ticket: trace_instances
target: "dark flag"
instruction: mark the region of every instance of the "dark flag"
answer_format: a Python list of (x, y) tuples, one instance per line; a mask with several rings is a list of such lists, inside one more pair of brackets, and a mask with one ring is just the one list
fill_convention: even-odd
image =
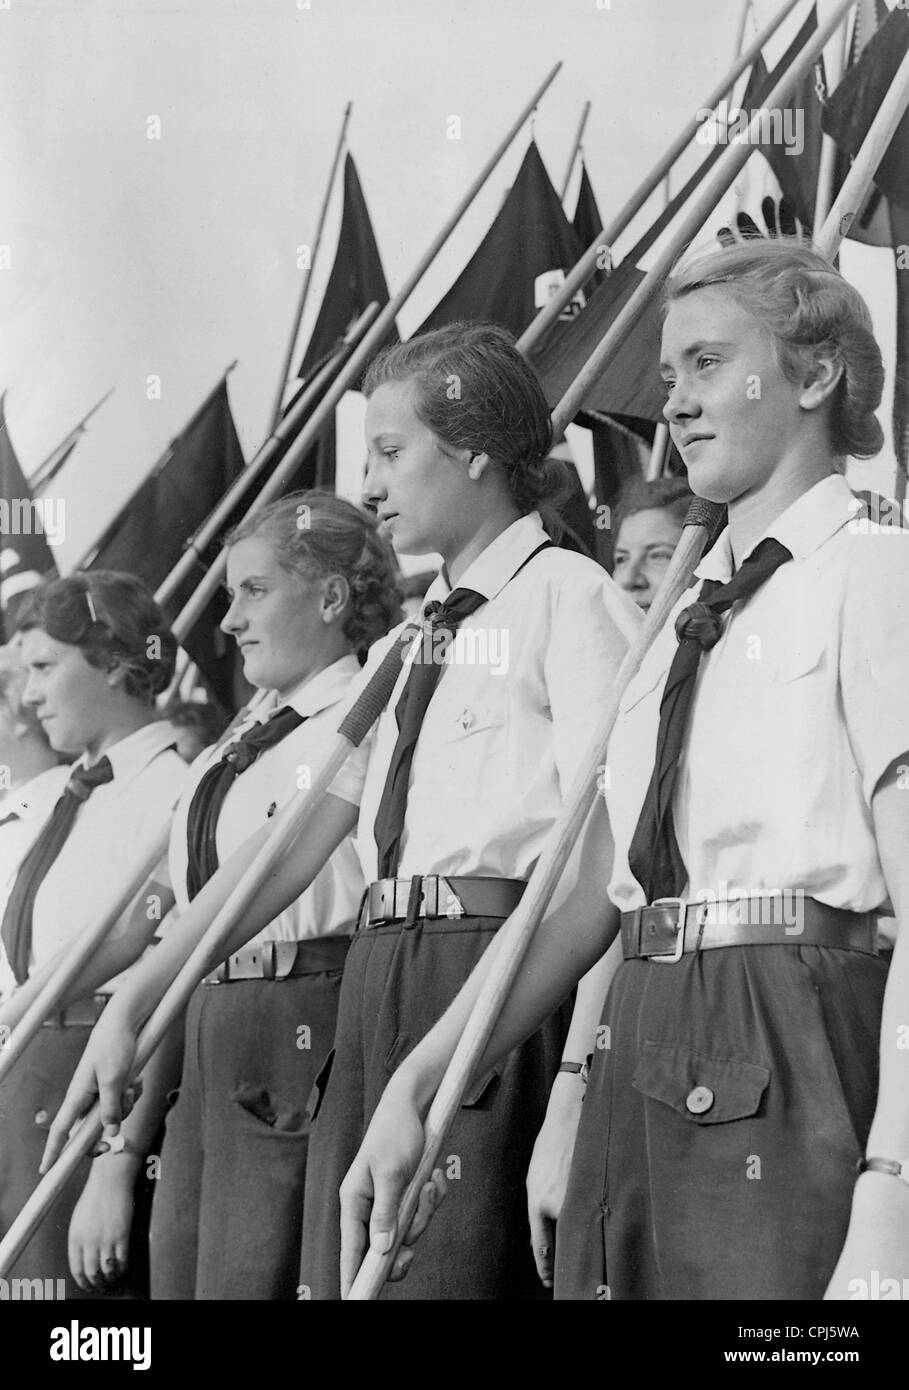
[(345, 333), (373, 300), (383, 308), (389, 301), (389, 292), (369, 214), (352, 156), (348, 153), (345, 159), (343, 209), (336, 255), (319, 314), (297, 375), (305, 379), (329, 356)]
[[(761, 142), (757, 147), (770, 164), (783, 195), (804, 227), (809, 230), (813, 224), (822, 138), (822, 105), (826, 97), (823, 62), (819, 59), (810, 72), (801, 79), (788, 99), (786, 108), (777, 113), (771, 113), (768, 122), (772, 139)], [(742, 110), (748, 113), (760, 108), (767, 95), (812, 37), (817, 29), (816, 5), (811, 10), (799, 32), (780, 61), (769, 75), (761, 55), (755, 62), (741, 103)]]
[[(848, 155), (856, 155), (909, 47), (909, 11), (900, 6), (891, 11), (881, 26), (867, 43), (857, 63), (846, 72), (840, 85), (827, 103), (824, 118), (824, 129)], [(903, 117), (876, 171), (874, 182), (884, 195), (904, 207), (909, 207), (909, 112)]]
[[(599, 211), (585, 162), (582, 158), (581, 167), (581, 178), (572, 226), (582, 251), (591, 246), (604, 228), (604, 224)], [(589, 296), (593, 290), (606, 276), (606, 269), (595, 269), (590, 281), (585, 286), (585, 294)]]
[[(864, 202), (847, 231), (847, 238), (872, 246), (887, 246), (896, 245), (890, 219), (888, 202), (872, 182)], [(849, 55), (845, 71), (851, 70), (858, 61), (871, 38), (890, 13), (884, 0), (858, 0)], [(835, 194), (841, 187), (851, 164), (851, 157), (837, 145), (833, 185)]]
[[(586, 308), (572, 322), (558, 322), (531, 352), (531, 359), (541, 377), (549, 405), (555, 406), (643, 279), (645, 274), (635, 265), (632, 253), (616, 267), (597, 289)], [(659, 304), (654, 300), (647, 308), (637, 326), (625, 339), (622, 350), (593, 382), (584, 403), (584, 408), (610, 415), (622, 415), (653, 421), (661, 421), (665, 394), (659, 375), (661, 335), (661, 313)]]
[[(854, 225), (857, 239), (892, 245), (896, 259), (896, 306), (897, 336), (892, 427), (896, 457), (904, 475), (909, 467), (909, 277), (905, 263), (906, 247), (909, 242), (909, 115), (904, 115), (875, 174), (875, 191)], [(899, 7), (885, 15), (881, 24), (881, 5), (870, 15), (867, 3), (858, 12), (853, 47), (854, 61), (826, 107), (824, 127), (848, 157), (856, 154), (909, 47), (909, 12)], [(844, 178), (847, 168), (845, 159), (837, 173)], [(880, 25), (869, 38), (868, 31), (875, 20)]]
[(535, 144), (532, 140), (517, 176), (497, 216), (470, 262), (418, 331), (422, 333), (459, 320), (486, 320), (502, 325), (518, 336), (528, 325), (544, 300), (537, 301), (537, 280), (548, 275), (561, 275), (577, 261), (583, 249), (567, 218)]
[[(148, 477), (103, 533), (85, 567), (123, 570), (139, 576), (155, 591), (179, 560), (186, 545), (217, 504), (245, 465), (230, 409), (225, 376), (209, 396)], [(227, 711), (234, 706), (234, 644), (216, 627), (226, 611), (226, 596), (219, 591), (182, 644), (200, 670), (212, 694)], [(205, 572), (202, 561), (166, 607), (172, 620), (181, 609)]]
[(4, 408), (5, 392), (0, 398), (0, 640), (7, 641), (14, 628), (16, 611), (24, 596), (46, 578), (58, 578), (58, 571), (47, 537), (62, 536), (65, 519), (62, 501), (55, 499), (33, 499), (10, 438)]

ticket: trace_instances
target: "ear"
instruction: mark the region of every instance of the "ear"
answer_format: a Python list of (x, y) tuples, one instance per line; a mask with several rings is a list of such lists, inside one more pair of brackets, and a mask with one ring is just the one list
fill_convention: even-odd
[(834, 353), (823, 353), (817, 355), (803, 378), (799, 400), (801, 407), (807, 410), (816, 410), (833, 395), (843, 375), (844, 365), (841, 359)]
[(106, 676), (108, 685), (113, 689), (123, 685), (127, 677), (127, 668), (116, 658), (111, 658), (110, 663), (107, 669)]
[(345, 613), (349, 604), (351, 592), (348, 580), (343, 575), (329, 575), (322, 582), (321, 616), (323, 623), (330, 624), (338, 622)]
[(483, 452), (470, 452), (467, 470), (468, 476), (472, 481), (478, 481), (482, 476), (485, 471), (490, 465), (490, 458), (488, 454)]

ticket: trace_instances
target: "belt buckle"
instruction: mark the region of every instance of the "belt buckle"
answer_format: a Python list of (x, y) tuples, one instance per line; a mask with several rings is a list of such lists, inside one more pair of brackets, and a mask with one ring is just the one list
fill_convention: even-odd
[(262, 979), (272, 981), (276, 979), (276, 949), (275, 942), (270, 940), (260, 944), (259, 949), (261, 953), (262, 967)]
[(439, 897), (439, 875), (427, 875), (422, 878), (422, 898), (420, 915), (425, 918), (436, 918), (440, 915), (438, 909)]
[(665, 953), (652, 955), (647, 958), (655, 963), (673, 964), (678, 962), (681, 958), (684, 950), (685, 938), (685, 920), (687, 905), (684, 900), (678, 897), (664, 897), (654, 901), (650, 906), (659, 907), (673, 904), (679, 910), (675, 926), (676, 934), (676, 941), (674, 951), (670, 954)]

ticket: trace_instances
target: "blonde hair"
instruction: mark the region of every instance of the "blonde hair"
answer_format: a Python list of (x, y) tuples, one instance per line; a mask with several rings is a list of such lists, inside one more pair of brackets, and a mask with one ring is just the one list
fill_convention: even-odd
[(844, 370), (833, 396), (830, 417), (831, 445), (836, 456), (871, 457), (879, 452), (885, 439), (875, 413), (882, 396), (884, 373), (880, 349), (874, 337), (870, 314), (863, 298), (819, 252), (802, 240), (781, 237), (749, 240), (732, 246), (694, 253), (677, 263), (664, 284), (664, 307), (699, 289), (724, 286), (737, 303), (754, 317), (775, 340), (780, 368), (790, 381), (801, 379), (805, 368), (822, 353), (833, 353)]
[(312, 490), (292, 493), (244, 519), (225, 539), (226, 548), (243, 539), (261, 536), (268, 541), (278, 563), (284, 569), (305, 579), (340, 574), (347, 580), (350, 590), (350, 607), (341, 630), (362, 662), (368, 648), (402, 618), (400, 577), (396, 559), (389, 542), (379, 535), (374, 519), (349, 502), (327, 492)]

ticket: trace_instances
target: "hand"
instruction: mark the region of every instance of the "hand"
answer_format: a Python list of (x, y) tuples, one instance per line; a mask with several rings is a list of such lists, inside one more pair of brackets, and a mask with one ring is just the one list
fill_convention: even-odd
[(130, 1231), (133, 1218), (136, 1166), (122, 1154), (96, 1160), (71, 1218), (68, 1240), (70, 1270), (77, 1285), (85, 1291), (103, 1292), (114, 1287), (127, 1272)]
[(755, 239), (786, 237), (810, 240), (810, 228), (802, 225), (785, 197), (777, 201), (767, 195), (762, 201), (761, 209), (766, 231), (762, 231), (747, 212), (739, 212), (736, 216), (736, 228), (722, 227), (717, 233), (718, 240), (725, 248), (740, 242)]
[(136, 1030), (121, 1016), (113, 1000), (93, 1029), (60, 1108), (50, 1128), (39, 1171), (45, 1174), (59, 1156), (69, 1137), (72, 1128), (90, 1108), (96, 1098), (100, 1100), (102, 1121), (105, 1127), (105, 1139), (116, 1135), (138, 1092), (138, 1084), (135, 1080)]
[[(424, 1127), (415, 1103), (391, 1082), (378, 1106), (355, 1159), (341, 1185), (341, 1294), (346, 1298), (369, 1245), (379, 1254), (387, 1253), (394, 1243), (400, 1200), (419, 1163), (424, 1144)], [(394, 1282), (403, 1278), (413, 1257), (412, 1246), (426, 1228), (434, 1210), (444, 1198), (447, 1188), (442, 1172), (437, 1168), (422, 1190), (415, 1214), (387, 1278)]]
[(845, 1243), (825, 1296), (827, 1300), (877, 1299), (902, 1296), (902, 1290), (909, 1285), (909, 1187), (898, 1177), (867, 1171), (858, 1178), (854, 1193), (850, 1223)]
[(526, 1180), (531, 1241), (538, 1274), (545, 1288), (552, 1288), (554, 1279), (554, 1253), (556, 1225), (564, 1202), (585, 1087), (579, 1075), (563, 1073), (555, 1077), (545, 1120), (536, 1140)]

